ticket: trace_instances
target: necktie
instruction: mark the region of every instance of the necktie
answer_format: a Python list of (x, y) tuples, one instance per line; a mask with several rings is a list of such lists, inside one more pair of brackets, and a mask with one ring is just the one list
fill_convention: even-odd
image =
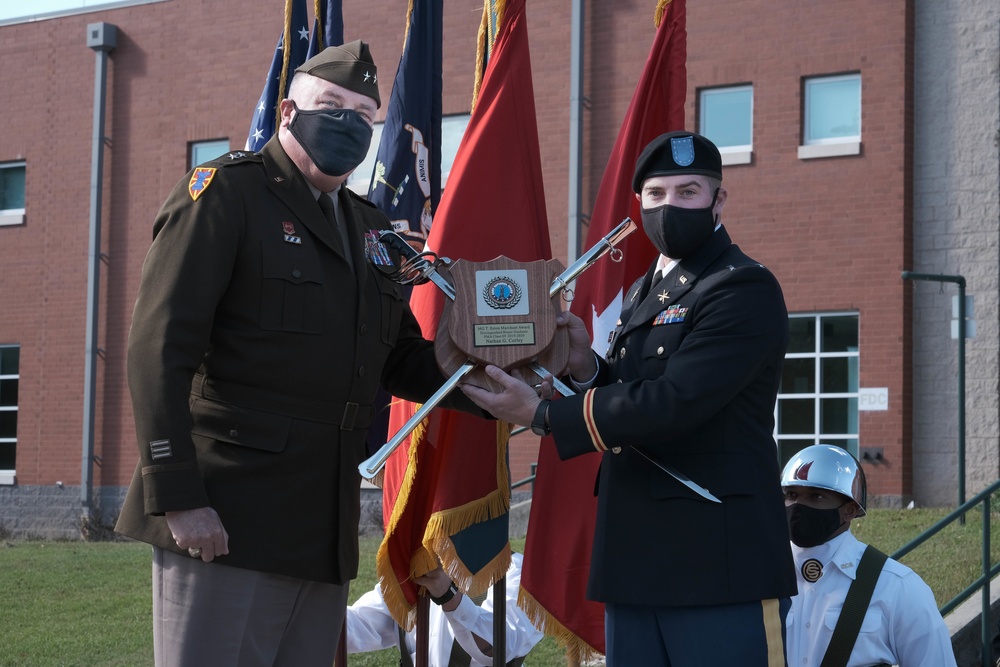
[(658, 284), (663, 277), (662, 269), (657, 269), (654, 274), (653, 279), (651, 284), (654, 285)]
[(337, 235), (341, 242), (341, 248), (348, 263), (353, 269), (353, 259), (350, 250), (350, 243), (343, 225), (338, 225), (332, 198), (325, 192), (320, 194), (317, 200), (322, 211), (331, 228)]

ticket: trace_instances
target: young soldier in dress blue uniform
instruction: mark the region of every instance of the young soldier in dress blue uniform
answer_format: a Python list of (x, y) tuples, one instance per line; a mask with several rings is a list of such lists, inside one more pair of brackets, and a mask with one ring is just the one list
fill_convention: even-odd
[(783, 626), (795, 582), (782, 499), (773, 429), (773, 412), (788, 335), (787, 314), (780, 287), (772, 274), (734, 245), (720, 219), (726, 200), (719, 150), (703, 136), (683, 131), (661, 135), (646, 147), (637, 162), (632, 186), (642, 205), (643, 230), (661, 255), (627, 291), (623, 309), (605, 359), (595, 360), (583, 322), (567, 313), (560, 316), (571, 337), (570, 374), (580, 394), (551, 401), (540, 399), (531, 388), (493, 367), (486, 371), (504, 387), (498, 392), (467, 386), (466, 394), (499, 418), (552, 434), (561, 459), (595, 451), (604, 453), (597, 486), (598, 506), (588, 597), (605, 603), (608, 665), (661, 665), (680, 667), (723, 665), (758, 667), (784, 665)]

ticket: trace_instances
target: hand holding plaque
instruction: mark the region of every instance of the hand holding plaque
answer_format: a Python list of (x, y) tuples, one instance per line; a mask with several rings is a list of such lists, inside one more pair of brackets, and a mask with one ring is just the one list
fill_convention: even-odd
[(435, 352), (438, 363), (446, 375), (451, 375), (468, 362), (474, 362), (478, 367), (468, 374), (479, 384), (496, 388), (492, 380), (483, 372), (482, 367), (492, 364), (508, 371), (535, 363), (559, 375), (565, 368), (569, 352), (567, 333), (556, 326), (555, 319), (561, 310), (560, 292), (550, 293), (551, 285), (564, 268), (556, 259), (521, 263), (502, 256), (488, 262), (455, 261), (448, 271), (455, 289), (455, 299), (445, 303), (435, 339)]
[[(435, 341), (435, 356), (445, 373), (453, 371), (448, 379), (382, 448), (358, 466), (364, 479), (372, 479), (378, 474), (391, 454), (444, 397), (473, 372), (480, 383), (492, 388), (498, 387), (481, 369), (489, 363), (507, 370), (525, 366), (541, 378), (550, 373), (549, 369), (564, 370), (570, 353), (567, 333), (556, 326), (555, 317), (561, 311), (557, 298), (565, 291), (571, 301), (569, 283), (604, 254), (610, 254), (613, 261), (621, 261), (622, 251), (615, 246), (637, 228), (631, 218), (626, 218), (564, 271), (559, 272), (560, 264), (554, 260), (519, 263), (504, 257), (483, 263), (457, 261), (453, 263), (430, 252), (418, 253), (394, 232), (382, 232), (377, 241), (397, 250), (405, 259), (401, 267), (385, 274), (403, 284), (418, 284), (430, 280), (441, 289), (447, 298)], [(445, 278), (439, 270), (450, 266), (453, 283)]]

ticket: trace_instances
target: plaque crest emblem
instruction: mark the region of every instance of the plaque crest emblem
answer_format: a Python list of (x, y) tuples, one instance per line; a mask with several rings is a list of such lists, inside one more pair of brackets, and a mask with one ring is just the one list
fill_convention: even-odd
[(490, 280), (483, 291), (484, 300), (492, 307), (499, 310), (513, 308), (520, 301), (522, 291), (517, 282), (506, 276), (499, 276)]

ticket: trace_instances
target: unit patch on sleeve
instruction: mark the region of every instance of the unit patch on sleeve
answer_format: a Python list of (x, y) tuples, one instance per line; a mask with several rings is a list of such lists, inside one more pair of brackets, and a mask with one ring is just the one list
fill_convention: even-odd
[(191, 198), (196, 201), (201, 194), (205, 191), (213, 179), (216, 172), (216, 168), (199, 167), (195, 169), (191, 177), (188, 188)]

